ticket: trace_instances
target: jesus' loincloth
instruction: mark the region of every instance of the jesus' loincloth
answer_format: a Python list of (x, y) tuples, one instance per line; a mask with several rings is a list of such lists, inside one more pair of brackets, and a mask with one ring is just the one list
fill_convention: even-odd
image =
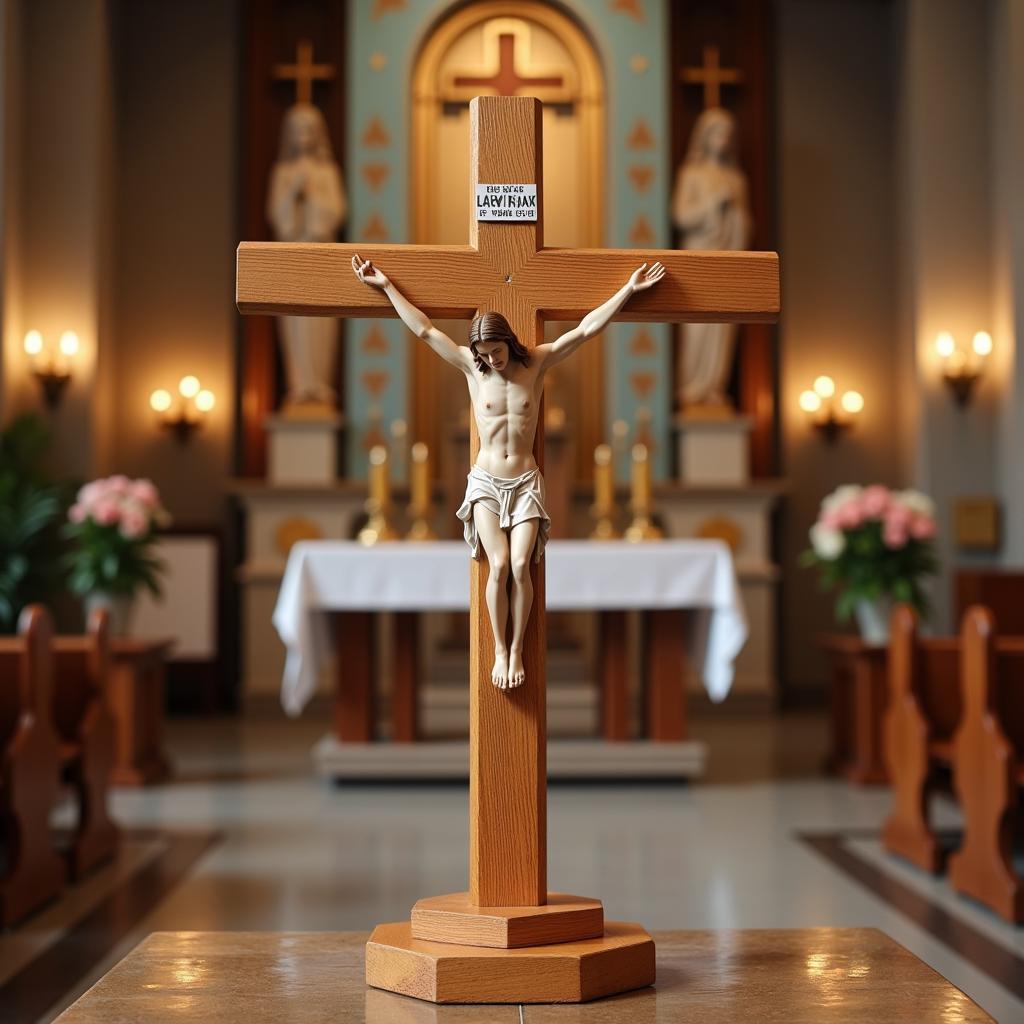
[(550, 529), (551, 521), (545, 509), (545, 484), (539, 469), (535, 468), (517, 477), (511, 478), (496, 477), (474, 464), (468, 475), (465, 499), (456, 514), (464, 524), (464, 535), (475, 560), (480, 558), (480, 542), (473, 516), (473, 506), (478, 502), (498, 517), (501, 529), (506, 530), (531, 519), (540, 519), (540, 524), (534, 550), (534, 561), (540, 562)]

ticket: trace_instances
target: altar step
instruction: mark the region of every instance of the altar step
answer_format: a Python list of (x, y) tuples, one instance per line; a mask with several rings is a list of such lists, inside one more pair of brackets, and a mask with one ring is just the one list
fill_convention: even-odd
[[(599, 705), (596, 685), (592, 682), (549, 684), (547, 691), (547, 718), (549, 735), (553, 737), (592, 737), (599, 729)], [(423, 687), (420, 697), (420, 733), (425, 738), (446, 738), (467, 736), (469, 728), (469, 697), (467, 684), (464, 680), (458, 684), (429, 684)]]
[[(703, 776), (706, 767), (707, 745), (699, 741), (666, 742), (636, 741), (613, 743), (601, 740), (553, 739), (548, 741), (548, 778), (554, 780), (601, 780), (658, 779), (682, 781)], [(469, 750), (467, 740), (425, 741), (408, 744), (384, 742), (364, 744), (343, 743), (329, 733), (315, 744), (311, 753), (318, 774), (336, 781), (435, 781), (468, 779)]]

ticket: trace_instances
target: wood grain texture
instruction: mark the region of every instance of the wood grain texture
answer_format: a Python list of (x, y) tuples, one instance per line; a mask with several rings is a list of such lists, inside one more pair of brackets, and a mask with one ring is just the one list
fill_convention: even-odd
[(608, 741), (624, 741), (630, 738), (628, 681), (629, 673), (627, 615), (626, 611), (601, 611), (599, 615), (599, 652), (601, 699), (601, 723), (602, 737)]
[(825, 635), (821, 640), (821, 646), (829, 657), (831, 672), (829, 701), (830, 715), (831, 748), (825, 769), (859, 785), (881, 784), (888, 780), (883, 753), (883, 724), (888, 701), (888, 656), (885, 647), (867, 644), (858, 636), (847, 634)]
[(581, 1002), (650, 985), (655, 979), (655, 943), (640, 925), (609, 921), (601, 938), (519, 949), (496, 949), (422, 941), (412, 937), (409, 923), (379, 925), (372, 933), (366, 947), (366, 984), (437, 1003), (546, 1003)]
[(548, 894), (546, 904), (536, 907), (480, 907), (473, 904), (468, 892), (420, 899), (413, 907), (411, 918), (412, 937), (422, 940), (499, 948), (516, 948), (575, 941), (598, 937), (603, 934), (603, 906), (599, 900), (556, 893)]
[(64, 777), (75, 793), (78, 805), (78, 815), (68, 855), (71, 877), (77, 880), (114, 855), (120, 840), (120, 830), (109, 815), (108, 798), (110, 781), (116, 756), (116, 724), (108, 704), (107, 693), (111, 664), (111, 642), (109, 612), (99, 608), (90, 615), (85, 646), (78, 650), (57, 645), (55, 649), (52, 712), (62, 746)]
[(333, 732), (343, 742), (361, 743), (372, 742), (375, 730), (374, 699), (376, 659), (376, 617), (374, 612), (338, 612), (334, 614), (337, 652), (336, 669), (337, 678), (333, 714)]
[(27, 607), (19, 618), (19, 637), (9, 639), (0, 654), (0, 818), (4, 823), (2, 852), (4, 867), (0, 882), (0, 926), (10, 927), (57, 896), (66, 881), (66, 865), (55, 849), (49, 818), (57, 800), (59, 784), (58, 740), (51, 726), (50, 706), (52, 675), (51, 645), (53, 629), (49, 613), (40, 604)]
[[(500, 691), (489, 681), (494, 652), (484, 593), (488, 570), (486, 558), (472, 564), (470, 624), (470, 830), (469, 889), (471, 902), (480, 906), (542, 906), (547, 896), (546, 853), (546, 636), (544, 562), (530, 564), (535, 596), (522, 647), (527, 683), (513, 690)], [(532, 98), (483, 97), (471, 102), (471, 195), (476, 183), (536, 182), (541, 194), (541, 106)], [(511, 264), (535, 251), (542, 225), (483, 223), (471, 222), (471, 240), (490, 261)], [(542, 322), (525, 296), (504, 286), (481, 308), (502, 312), (524, 345), (532, 349), (543, 339)], [(542, 403), (533, 453), (543, 471), (544, 415)], [(471, 434), (471, 461), (476, 459), (478, 443), (474, 422)]]
[(909, 606), (901, 605), (894, 609), (891, 620), (889, 658), (889, 706), (885, 720), (885, 744), (886, 762), (893, 789), (893, 803), (891, 812), (883, 827), (882, 840), (886, 849), (906, 858), (926, 871), (933, 872), (939, 868), (940, 848), (929, 824), (928, 807), (929, 752), (930, 729), (918, 699), (919, 671), (917, 615)]
[(657, 932), (657, 984), (613, 999), (574, 1007), (529, 1005), (521, 1018), (517, 1006), (426, 1006), (395, 994), (364, 987), (365, 933), (295, 932), (156, 932), (144, 940), (59, 1018), (60, 1024), (132, 1024), (173, 1018), (177, 1021), (228, 1024), (322, 1024), (326, 1021), (366, 1021), (372, 1024), (483, 1024), (641, 1024), (696, 1021), (707, 1024), (773, 1020), (849, 1024), (919, 1024), (923, 1021), (970, 1024), (993, 1021), (975, 1003), (907, 950), (876, 929), (816, 929)]
[[(949, 877), (952, 888), (988, 906), (1012, 923), (1024, 923), (1024, 883), (1014, 869), (1012, 855), (1014, 817), (1021, 783), (1017, 753), (1007, 737), (999, 721), (999, 687), (1011, 682), (1000, 678), (996, 650), (996, 622), (990, 610), (979, 606), (967, 609), (961, 631), (961, 680), (965, 712), (953, 743), (954, 786), (965, 818), (964, 842), (949, 861)], [(1024, 704), (1024, 693), (1016, 687), (1016, 700)]]
[(677, 742), (686, 738), (686, 667), (685, 645), (687, 612), (682, 609), (659, 609), (642, 612), (646, 690), (645, 726), (647, 738), (659, 742)]

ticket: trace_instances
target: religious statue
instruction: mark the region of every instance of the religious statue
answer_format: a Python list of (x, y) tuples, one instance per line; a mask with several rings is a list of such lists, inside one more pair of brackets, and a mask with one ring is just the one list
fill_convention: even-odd
[[(266, 214), (280, 242), (332, 242), (346, 215), (346, 196), (340, 170), (333, 156), (325, 120), (319, 109), (308, 102), (299, 102), (289, 108), (283, 119), (279, 156), (272, 170)], [(281, 332), (286, 376), (285, 412), (308, 411), (333, 411), (337, 402), (333, 384), (338, 332), (336, 319), (321, 317), (282, 316), (278, 318)]]
[[(719, 107), (704, 110), (696, 122), (685, 160), (678, 170), (672, 201), (672, 219), (683, 234), (682, 248), (698, 250), (742, 250), (747, 248), (752, 233), (746, 179), (738, 164), (736, 152), (736, 124), (732, 114)], [(681, 406), (729, 407), (725, 392), (732, 365), (736, 328), (732, 323), (686, 323), (682, 335), (682, 351), (679, 363), (679, 397)]]
[[(551, 524), (545, 508), (545, 485), (532, 451), (546, 372), (571, 354), (586, 340), (600, 333), (633, 294), (654, 286), (666, 272), (660, 263), (640, 266), (611, 298), (585, 316), (578, 326), (550, 343), (540, 344), (530, 351), (520, 342), (501, 313), (481, 312), (471, 322), (468, 348), (460, 346), (438, 329), (397, 288), (381, 270), (356, 254), (352, 260), (353, 271), (360, 280), (383, 291), (406, 326), (444, 360), (465, 373), (479, 437), (479, 452), (468, 476), (465, 500), (457, 512), (473, 557), (479, 559), (481, 545), (490, 565), (485, 599), (495, 642), (495, 658), (490, 681), (500, 689), (516, 688), (526, 681), (521, 648), (534, 597), (529, 561), (541, 559)], [(512, 644), (505, 646), (510, 605), (512, 616)]]

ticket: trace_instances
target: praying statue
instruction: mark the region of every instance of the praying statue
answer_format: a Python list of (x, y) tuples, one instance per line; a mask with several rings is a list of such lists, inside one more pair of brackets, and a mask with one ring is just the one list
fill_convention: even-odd
[[(333, 242), (346, 213), (346, 196), (340, 170), (333, 156), (325, 120), (318, 108), (309, 103), (300, 102), (291, 106), (284, 116), (278, 159), (272, 170), (266, 213), (278, 240), (288, 242)], [(334, 379), (338, 330), (337, 320), (327, 317), (281, 316), (278, 321), (282, 342), (286, 377), (285, 412), (310, 410), (333, 411), (336, 405)]]
[[(672, 199), (672, 218), (683, 237), (682, 248), (696, 250), (745, 250), (749, 245), (751, 228), (746, 179), (738, 164), (736, 149), (736, 124), (732, 114), (720, 107), (704, 110), (696, 122), (685, 159), (678, 172)], [(696, 406), (729, 408), (726, 391), (732, 366), (737, 327), (730, 323), (686, 323), (682, 332), (682, 348), (678, 376), (679, 403), (683, 408)]]
[[(588, 339), (600, 333), (633, 294), (650, 288), (665, 275), (661, 263), (643, 264), (611, 298), (583, 318), (579, 325), (552, 342), (538, 345), (530, 352), (518, 339), (504, 317), (498, 312), (481, 312), (471, 322), (468, 347), (460, 346), (433, 325), (427, 316), (406, 299), (384, 272), (356, 254), (351, 263), (358, 279), (383, 291), (406, 326), (444, 360), (465, 373), (479, 437), (479, 452), (469, 473), (465, 500), (457, 512), (474, 559), (479, 559), (482, 546), (489, 568), (485, 597), (496, 649), (491, 682), (501, 690), (519, 687), (526, 680), (521, 649), (534, 597), (529, 561), (540, 561), (551, 525), (545, 507), (545, 486), (533, 450), (545, 375), (549, 369), (568, 357)], [(506, 645), (510, 607), (512, 624), (511, 643)]]

